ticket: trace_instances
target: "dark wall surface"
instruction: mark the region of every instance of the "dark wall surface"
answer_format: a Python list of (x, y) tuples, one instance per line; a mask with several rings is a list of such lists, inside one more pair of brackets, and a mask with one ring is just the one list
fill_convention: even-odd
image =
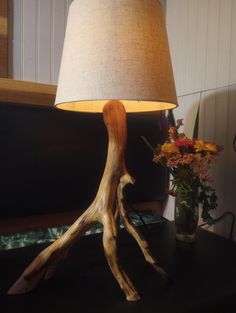
[[(0, 108), (0, 217), (15, 217), (83, 209), (89, 205), (96, 193), (106, 160), (107, 142), (107, 135), (101, 114), (88, 114), (63, 111), (52, 108), (7, 104), (1, 103)], [(152, 162), (152, 153), (147, 147), (140, 136), (145, 136), (153, 145), (164, 139), (159, 127), (159, 115), (135, 115), (128, 115), (128, 144), (126, 156), (127, 166), (131, 174), (136, 180), (136, 185), (127, 188), (127, 197), (129, 202), (140, 202), (155, 201), (164, 196), (166, 181), (166, 171)]]

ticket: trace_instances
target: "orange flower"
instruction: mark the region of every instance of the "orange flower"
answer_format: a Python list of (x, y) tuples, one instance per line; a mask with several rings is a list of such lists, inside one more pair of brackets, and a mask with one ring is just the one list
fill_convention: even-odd
[(218, 152), (218, 148), (216, 144), (206, 142), (202, 140), (197, 140), (195, 143), (194, 147), (196, 150), (197, 151), (207, 151), (215, 153)]
[(217, 151), (218, 153), (218, 148), (216, 144), (210, 143), (206, 143), (205, 147), (206, 146), (207, 151), (216, 153)]
[(174, 143), (164, 143), (161, 148), (161, 151), (165, 153), (179, 153), (179, 149), (178, 148)]
[(178, 133), (176, 128), (174, 127), (170, 127), (168, 131), (169, 137), (173, 139), (176, 139), (178, 137)]
[(202, 140), (196, 140), (194, 146), (194, 147), (196, 150), (197, 151), (206, 150), (204, 149), (205, 147), (205, 142)]

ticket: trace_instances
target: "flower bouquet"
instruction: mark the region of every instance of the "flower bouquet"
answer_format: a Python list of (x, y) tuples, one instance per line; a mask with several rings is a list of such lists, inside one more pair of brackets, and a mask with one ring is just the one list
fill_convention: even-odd
[(222, 149), (219, 145), (201, 140), (193, 140), (189, 138), (183, 133), (179, 133), (179, 128), (183, 125), (181, 120), (177, 120), (176, 126), (169, 128), (167, 140), (162, 145), (158, 145), (154, 150), (154, 156), (153, 161), (159, 163), (168, 168), (172, 176), (172, 184), (170, 192), (175, 198), (175, 214), (176, 238), (185, 241), (193, 241), (195, 238), (195, 233), (198, 222), (198, 217), (199, 205), (203, 206), (201, 216), (203, 220), (209, 224), (213, 224), (213, 219), (209, 213), (217, 207), (217, 197), (215, 191), (210, 184), (212, 181), (212, 177), (210, 173), (210, 169), (212, 164), (216, 159)]

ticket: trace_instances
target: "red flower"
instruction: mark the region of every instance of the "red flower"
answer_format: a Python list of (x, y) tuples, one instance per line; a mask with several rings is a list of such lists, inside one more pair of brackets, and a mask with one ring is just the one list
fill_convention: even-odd
[(183, 148), (193, 147), (195, 143), (194, 140), (189, 139), (185, 138), (187, 139), (180, 140), (176, 139), (178, 140), (175, 140), (175, 145), (178, 147), (185, 147)]

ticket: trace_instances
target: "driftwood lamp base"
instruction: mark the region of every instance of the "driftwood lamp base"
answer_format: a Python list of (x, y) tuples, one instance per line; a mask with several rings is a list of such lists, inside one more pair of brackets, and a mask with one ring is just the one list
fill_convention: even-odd
[(38, 285), (41, 280), (50, 278), (53, 274), (59, 262), (65, 258), (70, 248), (79, 238), (86, 231), (98, 222), (102, 223), (104, 227), (103, 238), (103, 244), (106, 257), (112, 272), (117, 281), (124, 292), (128, 301), (135, 301), (140, 298), (138, 293), (120, 263), (117, 252), (118, 224), (120, 218), (128, 232), (134, 237), (141, 249), (147, 262), (166, 279), (166, 273), (159, 263), (151, 253), (147, 242), (132, 223), (128, 215), (125, 204), (124, 193), (124, 189), (127, 184), (135, 182), (126, 169), (124, 159), (127, 135), (126, 114), (123, 104), (118, 101), (109, 101), (104, 107), (103, 111), (104, 121), (107, 128), (109, 137), (108, 154), (105, 168), (96, 197), (90, 206), (72, 225), (62, 236), (40, 253), (26, 269), (9, 290), (8, 294), (13, 295), (26, 293), (32, 290)]

